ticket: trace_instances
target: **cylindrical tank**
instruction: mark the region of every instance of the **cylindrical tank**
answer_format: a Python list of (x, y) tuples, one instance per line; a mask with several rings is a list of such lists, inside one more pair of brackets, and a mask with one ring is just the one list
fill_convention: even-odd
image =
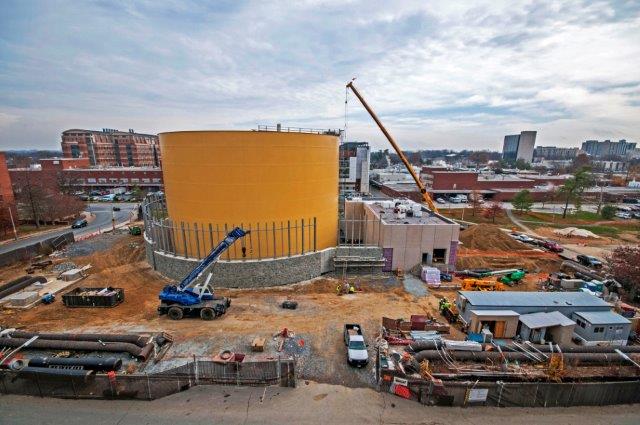
[[(225, 236), (225, 230), (235, 225), (253, 231), (239, 243), (246, 245), (245, 258), (273, 258), (311, 251), (314, 247), (319, 250), (337, 245), (338, 219), (338, 136), (317, 134), (257, 131), (184, 131), (163, 133), (159, 135), (162, 154), (164, 187), (169, 218), (174, 226), (175, 251), (183, 253), (185, 246), (189, 256), (205, 256), (211, 249), (211, 243), (215, 244)], [(241, 249), (236, 246), (222, 258), (242, 258)], [(186, 245), (182, 237), (184, 227), (186, 235), (192, 234)], [(192, 232), (197, 225), (198, 232)]]

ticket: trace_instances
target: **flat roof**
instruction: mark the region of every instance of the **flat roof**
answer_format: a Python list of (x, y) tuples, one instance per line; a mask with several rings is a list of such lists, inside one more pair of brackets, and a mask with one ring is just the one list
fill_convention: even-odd
[(409, 216), (402, 218), (397, 218), (394, 212), (394, 208), (385, 208), (377, 203), (365, 202), (365, 207), (369, 208), (374, 214), (382, 219), (383, 223), (395, 225), (401, 224), (414, 225), (447, 224), (451, 224), (439, 216), (432, 212), (422, 207), (422, 217)]
[(520, 314), (512, 310), (471, 310), (471, 314), (478, 316), (512, 316), (516, 317), (520, 315)]
[(603, 300), (593, 295), (582, 292), (540, 292), (498, 291), (494, 292), (484, 291), (459, 291), (458, 293), (465, 298), (474, 306), (503, 307), (565, 307), (569, 306), (584, 307), (612, 307)]
[(575, 325), (575, 322), (565, 316), (559, 312), (555, 311), (553, 312), (543, 312), (524, 314), (520, 316), (520, 321), (530, 329), (535, 329), (556, 326), (568, 326)]
[(587, 321), (592, 324), (627, 324), (631, 323), (629, 320), (618, 314), (614, 312), (610, 311), (604, 311), (600, 312), (575, 312), (576, 315), (581, 317)]

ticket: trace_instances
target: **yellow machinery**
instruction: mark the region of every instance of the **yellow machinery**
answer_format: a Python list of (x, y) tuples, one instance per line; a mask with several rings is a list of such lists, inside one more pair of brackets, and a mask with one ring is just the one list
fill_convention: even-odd
[(383, 133), (398, 155), (418, 187), (424, 202), (432, 211), (436, 212), (438, 211), (436, 206), (427, 192), (426, 188), (402, 151), (375, 113), (367, 103), (353, 84), (351, 80), (347, 85), (359, 100)]
[(470, 278), (462, 280), (461, 290), (472, 291), (505, 291), (505, 285), (498, 281), (474, 279)]
[[(336, 246), (338, 231), (338, 137), (334, 135), (277, 131), (180, 131), (160, 133), (163, 175), (168, 215), (175, 228), (174, 237), (176, 251), (183, 252), (185, 244), (192, 257), (196, 253), (206, 254), (226, 234), (225, 227), (241, 226), (251, 232), (247, 245), (251, 247), (246, 254), (246, 259), (258, 258), (259, 249), (263, 258), (276, 257), (306, 253), (315, 247), (316, 251)], [(239, 249), (232, 249), (227, 252), (231, 259), (243, 259)], [(191, 231), (187, 244), (182, 240), (183, 226)], [(302, 219), (305, 224), (304, 232), (300, 231)], [(212, 228), (213, 238), (209, 233), (209, 224)], [(315, 221), (315, 229), (308, 227)], [(196, 224), (198, 231), (193, 231)]]

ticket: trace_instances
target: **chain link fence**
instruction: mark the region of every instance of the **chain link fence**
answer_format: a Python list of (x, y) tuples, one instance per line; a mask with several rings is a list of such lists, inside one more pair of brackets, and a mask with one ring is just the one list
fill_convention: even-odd
[(6, 394), (16, 394), (34, 396), (85, 399), (136, 399), (153, 400), (188, 389), (197, 385), (221, 385), (258, 386), (277, 385), (285, 387), (295, 387), (295, 361), (291, 359), (248, 362), (236, 362), (220, 363), (195, 358), (188, 363), (162, 372), (151, 374), (138, 373), (125, 375), (101, 373), (75, 377), (55, 375), (35, 374), (24, 374), (18, 371), (5, 370), (0, 372), (0, 392)]

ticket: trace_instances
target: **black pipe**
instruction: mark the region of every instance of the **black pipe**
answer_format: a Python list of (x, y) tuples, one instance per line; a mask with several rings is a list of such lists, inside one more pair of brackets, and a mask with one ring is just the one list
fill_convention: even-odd
[(34, 276), (32, 277), (28, 277), (28, 279), (24, 279), (15, 284), (0, 291), (0, 299), (19, 291), (20, 290), (25, 288), (36, 282), (40, 283), (44, 283), (48, 280), (42, 276)]
[(11, 337), (28, 339), (34, 336), (39, 336), (39, 338), (49, 340), (74, 341), (84, 341), (97, 342), (101, 341), (105, 343), (112, 342), (117, 342), (134, 344), (140, 347), (145, 347), (150, 339), (151, 338), (132, 334), (90, 334), (40, 333), (21, 331), (12, 331), (10, 334)]
[(61, 379), (76, 378), (81, 378), (86, 382), (94, 377), (95, 371), (91, 370), (65, 369), (34, 367), (27, 366), (17, 371), (18, 377), (28, 376), (26, 377), (49, 378), (57, 378)]
[(114, 357), (106, 358), (93, 357), (75, 358), (38, 357), (35, 357), (28, 360), (28, 367), (54, 368), (75, 367), (81, 367), (86, 370), (103, 371), (118, 371), (122, 366), (122, 360)]
[[(563, 353), (564, 363), (576, 361), (580, 363), (591, 364), (629, 364), (629, 362), (617, 354), (613, 353)], [(502, 361), (502, 354), (495, 351), (487, 352), (453, 351), (449, 351), (448, 355), (455, 360), (483, 362), (490, 360), (497, 362)], [(442, 360), (441, 355), (438, 351), (432, 350), (426, 350), (418, 353), (414, 356), (415, 360), (419, 363), (423, 360)], [(523, 353), (503, 352), (504, 357), (509, 361), (530, 362), (537, 362), (529, 356)], [(538, 358), (542, 358), (541, 354), (537, 354)], [(547, 361), (543, 357), (542, 362)]]
[(22, 282), (30, 278), (32, 276), (26, 275), (25, 275), (8, 282), (0, 285), (0, 291), (4, 290)]
[[(85, 341), (74, 341), (48, 340), (39, 338), (29, 344), (28, 348), (80, 351), (126, 352), (144, 361), (148, 358), (153, 349), (153, 344), (149, 344), (142, 348), (130, 343), (115, 342), (113, 343), (104, 343)], [(22, 338), (12, 338), (0, 337), (0, 346), (13, 347), (18, 347), (28, 341), (28, 339)]]

